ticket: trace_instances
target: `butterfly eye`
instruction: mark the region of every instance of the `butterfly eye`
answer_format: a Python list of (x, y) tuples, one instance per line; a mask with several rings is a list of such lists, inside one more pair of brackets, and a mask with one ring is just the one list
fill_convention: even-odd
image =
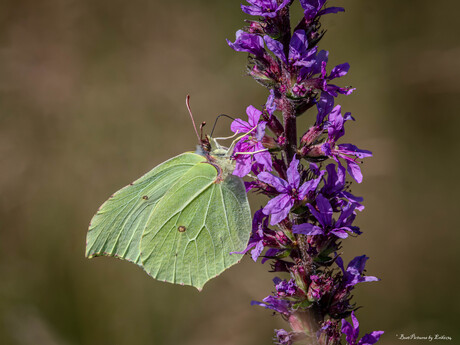
[(178, 231), (183, 233), (184, 232), (186, 231), (186, 227), (184, 226), (179, 226), (178, 229)]

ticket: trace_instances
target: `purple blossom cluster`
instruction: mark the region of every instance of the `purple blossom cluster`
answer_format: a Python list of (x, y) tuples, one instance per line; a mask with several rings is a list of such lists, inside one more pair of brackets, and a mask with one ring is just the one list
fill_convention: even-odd
[[(247, 0), (247, 4), (241, 5), (243, 12), (251, 16), (247, 26), (237, 31), (235, 41), (226, 41), (235, 51), (248, 53), (247, 73), (269, 90), (268, 100), (260, 110), (251, 105), (247, 109), (247, 119), (235, 119), (231, 126), (233, 132), (242, 136), (234, 147), (235, 175), (247, 178), (246, 189), (267, 195), (270, 200), (254, 214), (252, 234), (247, 247), (242, 253), (249, 253), (255, 262), (262, 256), (262, 264), (269, 260), (273, 273), (290, 275), (288, 280), (274, 278), (275, 290), (273, 294), (254, 304), (272, 310), (289, 322), (292, 330), (276, 329), (276, 344), (290, 344), (307, 339), (313, 344), (340, 345), (342, 337), (350, 345), (375, 344), (383, 332), (375, 331), (358, 339), (359, 325), (355, 312), (358, 308), (352, 301), (352, 291), (358, 283), (376, 281), (376, 277), (365, 275), (365, 264), (368, 259), (365, 255), (354, 257), (345, 268), (341, 254), (341, 246), (344, 239), (361, 235), (361, 231), (354, 223), (358, 211), (363, 211), (362, 198), (352, 194), (350, 188), (353, 181), (361, 184), (363, 177), (360, 167), (363, 158), (372, 156), (371, 152), (341, 141), (345, 133), (345, 123), (354, 119), (349, 112), (343, 113), (340, 105), (334, 105), (338, 95), (349, 95), (355, 90), (348, 86), (335, 85), (336, 81), (348, 73), (350, 67), (347, 62), (328, 69), (329, 52), (318, 49), (318, 43), (324, 34), (320, 24), (321, 16), (344, 11), (342, 7), (325, 7), (326, 0), (299, 0), (305, 15), (295, 26), (291, 26), (290, 7), (295, 0)], [(316, 110), (314, 122), (301, 137), (297, 137), (297, 118), (310, 109)], [(353, 326), (345, 319), (351, 316)]]

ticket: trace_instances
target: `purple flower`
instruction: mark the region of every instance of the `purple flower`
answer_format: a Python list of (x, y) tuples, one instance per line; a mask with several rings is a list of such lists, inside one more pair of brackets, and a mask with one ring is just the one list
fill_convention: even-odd
[(324, 50), (322, 50), (316, 54), (314, 63), (311, 66), (307, 67), (303, 67), (299, 72), (297, 79), (297, 83), (301, 83), (303, 81), (307, 79), (310, 79), (315, 75), (322, 73), (325, 66), (325, 64), (327, 64), (329, 52)]
[(334, 104), (334, 97), (325, 92), (322, 92), (317, 104), (317, 108), (318, 112), (316, 121), (316, 125), (319, 126), (323, 124), (323, 121), (326, 116), (332, 111)]
[(290, 345), (294, 342), (293, 341), (291, 333), (283, 329), (275, 329), (275, 337), (276, 335), (277, 344), (284, 345)]
[(227, 39), (227, 42), (230, 47), (236, 51), (243, 52), (247, 52), (256, 56), (259, 57), (263, 56), (265, 52), (264, 43), (262, 37), (257, 35), (248, 33), (242, 30), (238, 30), (236, 33), (236, 39), (233, 43)]
[(307, 21), (311, 21), (313, 19), (317, 16), (319, 16), (330, 13), (336, 13), (344, 11), (345, 10), (341, 7), (332, 7), (321, 10), (326, 1), (327, 0), (300, 0), (300, 2), (304, 10), (304, 14), (305, 18)]
[(326, 165), (327, 177), (323, 187), (320, 192), (325, 196), (331, 198), (339, 193), (344, 190), (346, 181), (345, 168), (341, 164), (337, 164), (337, 171), (336, 169), (336, 165), (333, 163)]
[(280, 297), (287, 297), (295, 295), (297, 291), (297, 287), (294, 280), (292, 279), (288, 281), (275, 277), (273, 280), (277, 292), (277, 296)]
[(346, 170), (339, 162), (337, 165), (337, 171), (336, 169), (336, 165), (332, 163), (326, 166), (327, 177), (321, 190), (321, 194), (329, 199), (332, 204), (338, 207), (344, 208), (350, 203), (354, 204), (356, 210), (362, 211), (365, 207), (360, 203), (363, 201), (363, 197), (358, 197), (345, 190), (346, 186)]
[(328, 123), (326, 126), (328, 133), (328, 140), (322, 145), (321, 149), (324, 155), (332, 157), (339, 163), (338, 157), (345, 160), (347, 164), (347, 171), (358, 183), (362, 183), (362, 173), (356, 160), (372, 156), (371, 152), (367, 150), (362, 150), (351, 144), (342, 144), (336, 145), (336, 141), (345, 134), (344, 125), (347, 120), (354, 120), (350, 113), (346, 113), (344, 118), (341, 113), (341, 106), (337, 105), (330, 113), (328, 119)]
[[(251, 171), (253, 164), (257, 164), (261, 168), (270, 171), (272, 170), (272, 162), (270, 153), (265, 149), (261, 142), (265, 133), (266, 121), (259, 121), (262, 112), (252, 106), (248, 106), (246, 111), (248, 116), (248, 122), (238, 118), (231, 123), (231, 130), (235, 133), (250, 133), (241, 138), (235, 146), (233, 152), (236, 162), (236, 166), (233, 174), (240, 177), (243, 177)], [(253, 154), (238, 154), (241, 153), (250, 153), (252, 152), (258, 152)]]
[(343, 273), (343, 278), (342, 282), (345, 288), (353, 287), (355, 285), (359, 283), (364, 282), (379, 281), (378, 277), (370, 276), (363, 276), (363, 272), (365, 268), (365, 263), (369, 258), (364, 255), (353, 258), (348, 265), (346, 271), (344, 268), (343, 261), (341, 257), (337, 257), (336, 262), (338, 266), (339, 266)]
[(353, 311), (352, 310), (351, 316), (353, 324), (352, 326), (346, 319), (342, 319), (342, 326), (341, 331), (346, 337), (346, 341), (351, 345), (372, 345), (376, 343), (384, 332), (382, 331), (374, 331), (369, 334), (364, 335), (358, 342), (359, 328), (359, 323)]
[(287, 58), (284, 52), (283, 44), (279, 41), (275, 40), (269, 36), (264, 36), (264, 40), (267, 45), (268, 49), (273, 52), (273, 54), (286, 64), (289, 64), (295, 66), (300, 66), (309, 67), (313, 65), (316, 61), (316, 56), (315, 56), (317, 49), (316, 47), (312, 49), (308, 49), (308, 44), (307, 37), (304, 30), (296, 30), (292, 36), (289, 46), (289, 54)]
[(275, 96), (274, 89), (271, 89), (265, 105), (265, 108), (271, 117), (277, 108), (277, 106), (275, 100)]
[(355, 217), (354, 210), (356, 206), (353, 204), (348, 204), (342, 211), (337, 221), (334, 221), (332, 217), (333, 213), (333, 209), (329, 201), (323, 195), (319, 194), (316, 199), (317, 208), (310, 204), (307, 205), (310, 211), (320, 224), (320, 226), (317, 226), (310, 223), (305, 223), (298, 225), (294, 225), (292, 232), (294, 233), (308, 235), (323, 235), (332, 234), (340, 238), (347, 238), (349, 232), (359, 234), (361, 233), (357, 227), (351, 225)]
[(315, 275), (310, 275), (311, 282), (308, 289), (307, 296), (309, 301), (319, 301), (323, 296), (331, 291), (333, 287), (333, 279), (330, 277), (322, 277)]
[(274, 296), (270, 295), (263, 299), (263, 302), (253, 301), (252, 300), (251, 305), (257, 305), (262, 306), (266, 308), (274, 310), (282, 314), (286, 315), (290, 315), (290, 309), (291, 303), (283, 298), (294, 296), (297, 290), (297, 287), (292, 279), (290, 281), (282, 280), (276, 277), (273, 280), (276, 290), (276, 295)]
[(296, 201), (302, 201), (309, 191), (315, 191), (321, 179), (321, 176), (315, 179), (307, 181), (300, 186), (300, 175), (298, 171), (299, 160), (294, 157), (289, 166), (287, 173), (288, 182), (267, 172), (260, 173), (257, 177), (260, 181), (268, 184), (275, 188), (279, 195), (270, 200), (267, 205), (263, 208), (263, 212), (267, 215), (271, 215), (270, 225), (276, 225), (288, 216), (289, 212), (294, 205)]
[(245, 0), (251, 5), (249, 6), (245, 5), (241, 5), (242, 11), (250, 15), (256, 16), (260, 16), (264, 17), (273, 18), (277, 16), (278, 12), (288, 4), (290, 0), (284, 0), (279, 6), (277, 0)]
[[(328, 60), (328, 51), (321, 50), (316, 56), (312, 56), (311, 59), (313, 63), (308, 65), (304, 65), (299, 72), (297, 78), (297, 84), (303, 83), (306, 86), (322, 90), (324, 92), (334, 97), (337, 97), (339, 93), (347, 95), (351, 94), (356, 89), (348, 87), (341, 87), (328, 83), (332, 80), (340, 77), (346, 75), (349, 69), (349, 64), (346, 63), (335, 66), (328, 76), (326, 68)], [(314, 76), (319, 74), (319, 76), (314, 78)]]
[(264, 257), (261, 262), (263, 264), (267, 261), (273, 258), (274, 258), (279, 254), (285, 251), (285, 249), (271, 248), (265, 252)]
[(341, 334), (338, 328), (338, 325), (337, 320), (333, 319), (328, 319), (322, 323), (322, 327), (321, 328), (317, 333), (320, 337), (322, 333), (323, 334), (328, 338), (328, 344), (333, 344), (340, 343)]
[(256, 305), (264, 307), (267, 309), (271, 309), (281, 314), (288, 315), (290, 314), (289, 307), (290, 309), (290, 304), (288, 301), (279, 299), (273, 296), (267, 296), (267, 297), (263, 299), (263, 302), (253, 301), (252, 300), (251, 305)]

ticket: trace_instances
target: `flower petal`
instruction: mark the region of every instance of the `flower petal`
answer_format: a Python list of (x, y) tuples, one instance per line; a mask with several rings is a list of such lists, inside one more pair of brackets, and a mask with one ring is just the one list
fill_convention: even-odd
[(263, 209), (264, 214), (268, 215), (272, 214), (272, 215), (280, 212), (284, 210), (285, 208), (289, 207), (289, 211), (292, 206), (291, 200), (292, 202), (292, 200), (290, 196), (286, 194), (281, 194), (270, 200), (267, 204)]
[(286, 64), (287, 64), (287, 62), (286, 57), (284, 53), (283, 44), (267, 35), (266, 34), (263, 38), (268, 48), (275, 56)]
[(254, 248), (251, 252), (251, 256), (254, 262), (256, 262), (258, 258), (262, 252), (264, 248), (263, 241), (258, 241)]
[(251, 105), (249, 105), (246, 110), (246, 112), (248, 116), (248, 123), (251, 128), (249, 129), (251, 130), (258, 125), (260, 117), (262, 113), (262, 112), (253, 106)]
[(275, 188), (279, 193), (287, 193), (289, 190), (289, 184), (285, 180), (273, 175), (273, 174), (267, 172), (263, 172), (257, 175), (257, 179), (260, 181), (268, 184)]
[(341, 229), (334, 229), (329, 232), (331, 233), (338, 237), (342, 239), (344, 239), (348, 237), (348, 233), (345, 230)]
[(307, 204), (311, 212), (324, 228), (330, 227), (332, 224), (332, 214), (333, 212), (332, 207), (328, 200), (323, 196), (319, 193), (316, 199), (316, 202), (318, 210), (316, 210), (311, 204)]
[(322, 235), (324, 234), (324, 230), (319, 227), (309, 223), (305, 223), (297, 225), (293, 225), (292, 232), (298, 234), (311, 235), (309, 236), (316, 235)]
[(300, 182), (300, 175), (298, 170), (299, 160), (294, 156), (287, 170), (287, 176), (288, 182), (291, 188), (298, 189)]
[(350, 67), (349, 63), (345, 63), (337, 65), (333, 68), (328, 78), (330, 80), (340, 77), (345, 76), (348, 72), (350, 68)]
[(354, 338), (354, 329), (352, 325), (347, 321), (344, 319), (342, 319), (342, 323), (341, 332), (346, 335), (346, 341), (350, 344), (355, 344), (356, 340), (356, 338)]
[(347, 160), (347, 170), (350, 175), (357, 183), (361, 183), (363, 179), (363, 174), (362, 176), (361, 170), (358, 164), (353, 161), (351, 161)]
[(326, 8), (318, 12), (317, 15), (319, 16), (332, 13), (344, 12), (345, 10), (344, 8), (340, 7), (328, 7), (330, 8)]
[(364, 335), (360, 341), (359, 340), (358, 345), (371, 345), (375, 344), (384, 333), (384, 331), (374, 331), (369, 334)]
[(236, 118), (231, 124), (230, 129), (235, 133), (247, 133), (249, 130), (250, 132), (251, 127), (248, 122), (245, 121), (239, 118)]
[(306, 34), (304, 30), (298, 30), (293, 33), (290, 43), (289, 48), (289, 60), (292, 61), (297, 61), (302, 60), (303, 55), (305, 54), (308, 48), (308, 42)]
[(236, 38), (235, 42), (232, 42), (227, 39), (227, 42), (230, 47), (236, 51), (247, 52), (259, 57), (263, 55), (265, 50), (264, 47), (264, 41), (260, 36), (244, 32), (243, 30), (238, 30), (236, 33)]

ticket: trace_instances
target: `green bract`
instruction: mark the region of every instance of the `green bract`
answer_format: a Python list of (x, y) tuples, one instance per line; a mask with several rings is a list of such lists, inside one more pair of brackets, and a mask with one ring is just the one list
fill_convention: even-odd
[(153, 278), (167, 282), (194, 286), (200, 290), (205, 283), (239, 261), (242, 255), (229, 252), (242, 251), (247, 244), (251, 230), (251, 214), (242, 179), (230, 174), (227, 167), (228, 159), (208, 155), (204, 156), (194, 153), (184, 153), (159, 165), (137, 180), (117, 192), (102, 205), (91, 221), (87, 237), (86, 256), (90, 258), (98, 256), (113, 256), (138, 264)]

